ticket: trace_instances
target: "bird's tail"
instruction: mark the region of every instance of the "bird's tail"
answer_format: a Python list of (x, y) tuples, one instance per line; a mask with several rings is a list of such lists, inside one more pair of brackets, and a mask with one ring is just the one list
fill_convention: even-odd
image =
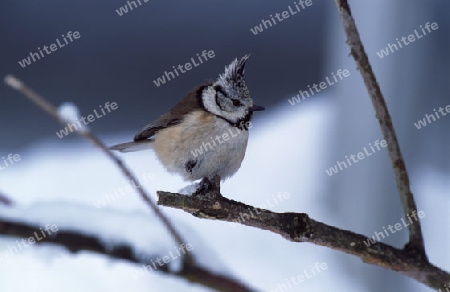
[(149, 140), (145, 140), (134, 142), (136, 141), (119, 144), (109, 147), (109, 149), (114, 150), (116, 150), (124, 153), (128, 152), (132, 152), (145, 150), (152, 149), (152, 145), (153, 139), (147, 139)]

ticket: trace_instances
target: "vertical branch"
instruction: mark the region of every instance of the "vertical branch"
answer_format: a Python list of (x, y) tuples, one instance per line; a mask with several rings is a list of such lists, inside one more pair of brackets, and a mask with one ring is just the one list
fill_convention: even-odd
[[(388, 152), (391, 162), (405, 217), (411, 215), (417, 214), (417, 209), (412, 192), (410, 188), (409, 178), (396, 135), (388, 109), (382, 93), (371, 66), (358, 32), (347, 0), (334, 0), (342, 22), (347, 39), (347, 43), (351, 49), (351, 53), (356, 62), (357, 67), (361, 74), (375, 110), (376, 116), (379, 122), (383, 136), (388, 145)], [(419, 220), (415, 220), (409, 227), (409, 241), (405, 248), (417, 252), (422, 256), (426, 257), (422, 232)]]

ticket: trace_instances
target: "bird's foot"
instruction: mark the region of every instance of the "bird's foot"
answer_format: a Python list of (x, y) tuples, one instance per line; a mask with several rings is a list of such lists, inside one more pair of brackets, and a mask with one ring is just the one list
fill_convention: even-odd
[(218, 195), (220, 195), (220, 178), (219, 176), (215, 176), (212, 182), (209, 178), (205, 177), (200, 181), (198, 189), (191, 195), (195, 196), (200, 195), (200, 196), (209, 194), (213, 196)]
[(208, 193), (208, 192), (212, 187), (212, 182), (206, 177), (205, 177), (200, 181), (198, 189), (192, 194), (195, 195), (204, 195)]

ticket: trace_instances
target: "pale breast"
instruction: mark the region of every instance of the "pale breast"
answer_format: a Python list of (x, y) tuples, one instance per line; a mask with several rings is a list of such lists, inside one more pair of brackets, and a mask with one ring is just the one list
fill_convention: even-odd
[(232, 126), (224, 120), (204, 111), (198, 110), (187, 115), (181, 124), (159, 131), (155, 136), (154, 149), (158, 157), (167, 170), (181, 175), (188, 180), (196, 180), (205, 177), (211, 178), (218, 174), (223, 179), (232, 175), (239, 169), (245, 154), (248, 138), (248, 131), (244, 131)]

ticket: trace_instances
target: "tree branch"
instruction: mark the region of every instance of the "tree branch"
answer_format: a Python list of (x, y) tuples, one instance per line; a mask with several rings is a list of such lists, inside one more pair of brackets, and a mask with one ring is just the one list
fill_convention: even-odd
[[(143, 265), (151, 265), (151, 260), (156, 261), (156, 258), (162, 258), (162, 255), (155, 255), (151, 259), (145, 256), (145, 260), (136, 256), (132, 246), (125, 244), (116, 245), (112, 248), (106, 245), (97, 237), (83, 234), (78, 231), (70, 230), (57, 230), (59, 231), (41, 241), (36, 241), (35, 244), (45, 244), (52, 243), (66, 248), (72, 253), (87, 251), (93, 252), (115, 259), (125, 260), (131, 263)], [(160, 266), (154, 271), (185, 279), (192, 283), (196, 283), (220, 291), (229, 292), (227, 291), (250, 292), (254, 291), (233, 279), (227, 276), (211, 272), (204, 268), (198, 266), (193, 262), (184, 261), (181, 270), (176, 272), (169, 270), (167, 265)], [(26, 238), (33, 236), (33, 232), (39, 229), (39, 226), (25, 223), (11, 221), (0, 217), (0, 234), (22, 238)]]
[(327, 247), (357, 256), (367, 263), (379, 266), (403, 274), (435, 289), (443, 288), (445, 284), (450, 283), (450, 274), (429, 263), (426, 257), (421, 254), (409, 249), (399, 249), (383, 243), (378, 242), (371, 244), (371, 240), (365, 236), (331, 226), (312, 219), (306, 213), (277, 213), (258, 208), (225, 198), (220, 193), (219, 182), (216, 178), (213, 189), (208, 194), (188, 196), (180, 194), (161, 191), (157, 192), (159, 198), (157, 203), (163, 206), (181, 209), (199, 218), (233, 222), (273, 232), (290, 241), (297, 242), (308, 242)]
[[(46, 240), (46, 242), (51, 242), (65, 247), (72, 252), (76, 252), (86, 250), (105, 255), (113, 258), (126, 260), (130, 262), (150, 265), (150, 261), (145, 262), (133, 255), (131, 247), (126, 245), (117, 246), (112, 250), (108, 247), (104, 246), (98, 238), (82, 234), (75, 231), (59, 231), (57, 235)], [(220, 291), (252, 292), (253, 290), (234, 280), (226, 276), (211, 272), (195, 264), (195, 260), (190, 253), (185, 253), (182, 259), (182, 269), (178, 272), (170, 272), (166, 266), (161, 267), (158, 271), (184, 278), (189, 281), (195, 283)], [(5, 83), (21, 93), (63, 125), (70, 123), (59, 115), (55, 107), (46, 100), (13, 76), (9, 75), (5, 77)], [(136, 178), (120, 159), (100, 140), (94, 135), (87, 131), (81, 131), (75, 130), (76, 133), (92, 142), (104, 152), (119, 168), (126, 177), (131, 181), (138, 182)], [(180, 245), (186, 242), (178, 232), (170, 221), (142, 188), (137, 188), (140, 196), (150, 207), (160, 219), (178, 244)], [(32, 232), (36, 230), (36, 227), (20, 223), (6, 221), (0, 218), (0, 234), (10, 235), (20, 237), (29, 237)], [(0, 194), (0, 203), (11, 206), (11, 202), (7, 197)]]
[[(65, 125), (71, 123), (58, 114), (57, 109), (52, 104), (32, 90), (21, 81), (10, 75), (5, 77), (5, 83), (22, 94), (62, 124)], [(133, 182), (139, 182), (136, 178), (120, 159), (113, 153), (109, 149), (104, 143), (89, 131), (83, 131), (75, 130), (76, 133), (90, 141), (105, 153), (117, 166), (128, 179)], [(140, 196), (162, 222), (179, 245), (185, 242), (180, 234), (169, 220), (151, 199), (150, 197), (143, 188), (136, 188)], [(193, 261), (192, 255), (186, 253), (185, 261)]]
[[(347, 43), (351, 49), (351, 53), (355, 61), (363, 79), (375, 110), (376, 116), (379, 122), (384, 139), (388, 145), (388, 152), (391, 162), (405, 217), (417, 211), (417, 207), (410, 187), (409, 178), (399, 144), (386, 103), (374, 73), (370, 64), (368, 58), (361, 40), (347, 0), (335, 0), (336, 5), (347, 37)], [(409, 241), (405, 247), (407, 249), (414, 249), (424, 257), (426, 257), (426, 255), (420, 221), (416, 219), (409, 227)]]

